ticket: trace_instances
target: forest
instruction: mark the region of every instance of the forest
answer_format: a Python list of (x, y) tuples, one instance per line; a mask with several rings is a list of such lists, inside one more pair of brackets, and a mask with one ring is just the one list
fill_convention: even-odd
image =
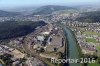
[(36, 27), (41, 26), (43, 26), (47, 24), (43, 21), (39, 21), (35, 22), (31, 21), (20, 21), (22, 22), (14, 21), (7, 21), (5, 22), (1, 22), (0, 25), (0, 40), (12, 38), (14, 38), (26, 35), (34, 31)]

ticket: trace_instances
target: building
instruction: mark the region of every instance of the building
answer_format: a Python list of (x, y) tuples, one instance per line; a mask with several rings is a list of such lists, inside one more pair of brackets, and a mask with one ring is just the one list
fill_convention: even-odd
[(37, 36), (37, 40), (40, 41), (44, 41), (45, 37), (43, 36)]

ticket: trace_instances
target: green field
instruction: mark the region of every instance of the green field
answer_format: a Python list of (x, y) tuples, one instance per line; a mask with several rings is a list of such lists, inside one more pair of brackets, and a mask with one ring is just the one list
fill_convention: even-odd
[(95, 35), (100, 36), (100, 33), (92, 32), (86, 31), (82, 33), (84, 34), (91, 35)]
[(96, 49), (100, 51), (100, 46), (96, 46)]
[[(100, 36), (100, 33), (93, 32), (85, 31), (86, 32), (82, 32), (82, 34), (86, 34), (88, 36), (93, 35)], [(96, 39), (92, 38), (85, 38), (86, 43), (87, 42), (100, 43), (100, 42), (97, 42)]]
[(95, 39), (91, 38), (85, 38), (85, 41), (88, 42), (98, 43)]
[[(85, 31), (86, 32), (82, 32), (82, 34), (86, 34), (88, 36), (89, 35), (93, 35), (100, 36), (100, 33), (93, 32)], [(100, 42), (96, 41), (96, 39), (92, 38), (85, 38), (85, 41), (91, 43), (89, 42), (96, 43), (100, 43)], [(86, 66), (100, 66), (100, 63), (99, 65), (96, 61), (96, 63), (91, 63)], [(97, 46), (96, 49), (100, 51), (100, 46)]]
[(94, 63), (90, 63), (92, 64), (88, 64), (88, 66), (100, 66), (100, 64)]
[(100, 64), (97, 63), (97, 59), (95, 63), (90, 63), (86, 66), (100, 66)]

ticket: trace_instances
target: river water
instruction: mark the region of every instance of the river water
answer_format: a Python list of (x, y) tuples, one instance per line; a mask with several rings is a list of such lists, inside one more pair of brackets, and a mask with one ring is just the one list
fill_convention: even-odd
[(2, 66), (2, 64), (0, 64), (0, 66)]
[[(67, 58), (74, 59), (79, 59), (79, 54), (76, 43), (75, 38), (70, 30), (71, 29), (69, 29), (65, 27), (64, 29), (67, 40), (67, 47), (65, 47), (69, 49), (65, 52), (68, 53)], [(80, 63), (69, 63), (69, 66), (80, 66)], [(65, 65), (64, 64), (64, 66), (65, 66)], [(66, 66), (67, 66), (67, 65), (66, 64)]]

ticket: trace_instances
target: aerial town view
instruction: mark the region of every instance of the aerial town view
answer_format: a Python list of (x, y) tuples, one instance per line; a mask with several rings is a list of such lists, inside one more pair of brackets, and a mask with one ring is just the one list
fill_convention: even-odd
[(53, 0), (0, 0), (0, 66), (100, 66), (100, 4), (100, 0)]

